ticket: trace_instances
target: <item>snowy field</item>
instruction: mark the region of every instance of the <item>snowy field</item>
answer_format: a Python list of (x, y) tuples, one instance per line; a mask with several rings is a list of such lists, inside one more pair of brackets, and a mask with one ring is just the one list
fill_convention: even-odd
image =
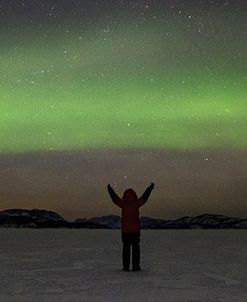
[(197, 302), (232, 302), (247, 302), (247, 231), (243, 230), (143, 230), (141, 236), (141, 272), (123, 272), (121, 260), (121, 239), (119, 230), (92, 230), (48, 229), (44, 230), (20, 229), (0, 229), (0, 302), (43, 301), (58, 302), (69, 301), (73, 302), (82, 301), (128, 301)]

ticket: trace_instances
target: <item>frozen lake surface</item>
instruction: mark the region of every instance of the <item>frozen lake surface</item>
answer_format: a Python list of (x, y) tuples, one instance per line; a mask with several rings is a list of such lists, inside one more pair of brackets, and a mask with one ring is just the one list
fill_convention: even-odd
[(60, 302), (69, 301), (73, 302), (82, 301), (126, 301), (199, 302), (247, 302), (247, 230), (142, 230), (141, 237), (141, 272), (123, 272), (121, 255), (122, 249), (120, 230), (58, 229), (0, 229), (0, 302), (43, 301)]

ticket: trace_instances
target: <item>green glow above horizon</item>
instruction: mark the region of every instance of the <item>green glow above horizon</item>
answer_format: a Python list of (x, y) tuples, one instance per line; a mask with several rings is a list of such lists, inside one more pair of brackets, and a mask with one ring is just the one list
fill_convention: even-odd
[(165, 35), (161, 27), (154, 25), (151, 30), (133, 32), (130, 28), (118, 28), (111, 33), (101, 30), (82, 36), (74, 29), (66, 37), (53, 30), (48, 31), (48, 36), (45, 40), (39, 40), (34, 33), (23, 35), (23, 43), (19, 38), (19, 33), (12, 45), (1, 46), (0, 69), (1, 74), (0, 87), (0, 148), (2, 153), (47, 150), (75, 150), (89, 148), (161, 148), (184, 149), (211, 148), (247, 148), (247, 113), (246, 98), (247, 93), (246, 76), (242, 66), (243, 56), (236, 62), (232, 62), (226, 55), (215, 53), (212, 45), (207, 46), (208, 59), (189, 51), (187, 43), (189, 32), (181, 32), (175, 26), (171, 35)]

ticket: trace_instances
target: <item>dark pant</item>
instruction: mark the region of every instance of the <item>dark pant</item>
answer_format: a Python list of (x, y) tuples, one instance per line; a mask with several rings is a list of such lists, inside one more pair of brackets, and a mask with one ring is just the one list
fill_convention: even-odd
[(140, 232), (134, 233), (123, 233), (122, 231), (122, 236), (123, 248), (122, 253), (123, 269), (128, 270), (130, 265), (130, 255), (131, 245), (132, 247), (132, 268), (134, 269), (138, 269), (140, 266), (140, 244), (139, 246), (140, 240)]

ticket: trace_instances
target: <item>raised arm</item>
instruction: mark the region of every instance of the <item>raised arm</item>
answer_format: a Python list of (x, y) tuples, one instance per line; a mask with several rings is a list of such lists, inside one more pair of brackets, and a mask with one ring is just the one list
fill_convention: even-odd
[(138, 205), (141, 206), (147, 201), (154, 187), (154, 185), (152, 182), (151, 185), (148, 187), (147, 187), (145, 191), (142, 195), (138, 200)]
[(110, 185), (109, 183), (107, 187), (107, 188), (111, 198), (114, 203), (121, 208), (122, 206), (122, 204), (123, 200), (118, 196)]

